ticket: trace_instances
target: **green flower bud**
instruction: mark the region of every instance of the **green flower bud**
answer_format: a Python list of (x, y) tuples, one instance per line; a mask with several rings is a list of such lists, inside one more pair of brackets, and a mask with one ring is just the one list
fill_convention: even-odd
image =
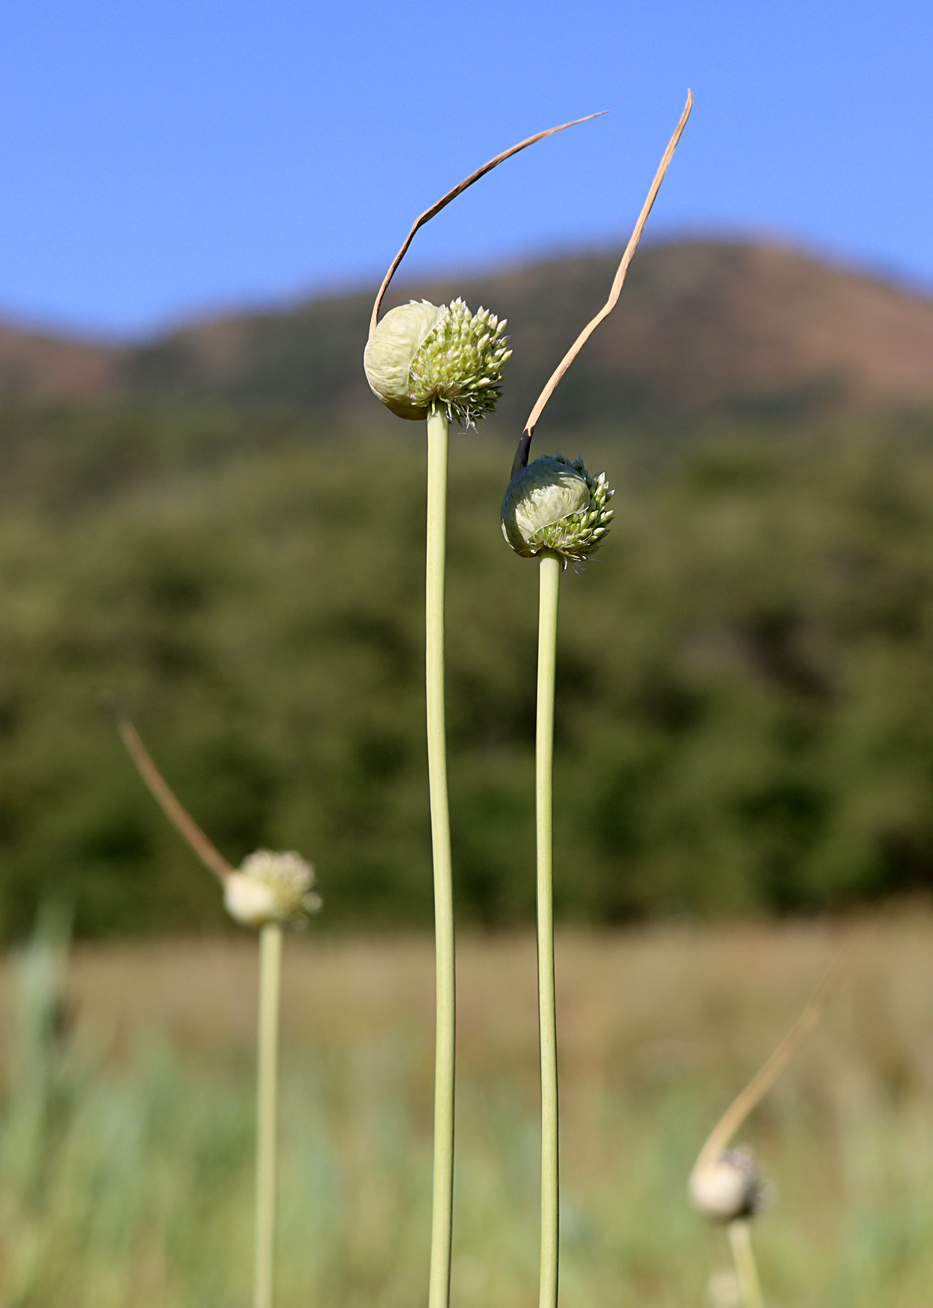
[(765, 1188), (761, 1180), (753, 1154), (746, 1148), (738, 1147), (724, 1150), (714, 1162), (694, 1170), (689, 1180), (689, 1194), (694, 1207), (710, 1221), (723, 1223), (753, 1216), (761, 1210), (765, 1197)]
[(308, 915), (321, 907), (320, 897), (311, 890), (314, 880), (314, 867), (294, 852), (274, 852), (261, 849), (248, 856), (238, 870), (230, 873), (224, 885), (224, 901), (228, 912), (240, 924), (252, 927), (259, 927), (274, 922), (304, 925)]
[(613, 493), (603, 472), (594, 478), (587, 472), (581, 459), (571, 461), (556, 454), (538, 459), (515, 474), (507, 489), (501, 510), (502, 530), (507, 543), (521, 556), (532, 557), (546, 550), (559, 554), (566, 568), (567, 562), (582, 562), (598, 548), (608, 532), (613, 513), (608, 503)]
[(437, 307), (426, 301), (410, 303), (388, 311), (375, 328), (364, 350), (364, 368), (371, 390), (398, 416), (409, 419), (425, 419), (433, 403), (439, 403), (451, 418), (468, 427), (493, 410), (501, 392), (501, 376), (504, 363), (512, 355), (503, 332), (506, 324), (481, 307), (474, 315), (459, 298), (447, 306)]

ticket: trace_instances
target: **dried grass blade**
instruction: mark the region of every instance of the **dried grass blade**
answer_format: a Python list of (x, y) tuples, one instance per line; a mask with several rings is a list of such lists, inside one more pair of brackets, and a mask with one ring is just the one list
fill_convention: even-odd
[(415, 220), (405, 241), (389, 268), (377, 293), (371, 317), (369, 332), (370, 337), (376, 326), (382, 301), (392, 279), (418, 230), (475, 182), (507, 159), (539, 141), (559, 132), (602, 115), (606, 110), (550, 128), (531, 136), (494, 157), (462, 181)]

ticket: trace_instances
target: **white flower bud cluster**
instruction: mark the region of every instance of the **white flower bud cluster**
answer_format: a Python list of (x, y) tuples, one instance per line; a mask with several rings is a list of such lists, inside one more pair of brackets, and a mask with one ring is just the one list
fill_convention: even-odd
[(294, 852), (275, 852), (261, 849), (249, 855), (238, 870), (228, 875), (224, 888), (224, 902), (228, 912), (241, 925), (257, 927), (276, 922), (304, 926), (308, 915), (321, 907), (321, 899), (312, 889), (314, 878), (314, 867)]
[(752, 1216), (760, 1211), (764, 1202), (765, 1190), (753, 1154), (746, 1148), (738, 1147), (724, 1150), (714, 1162), (694, 1169), (689, 1182), (689, 1194), (694, 1207), (704, 1216), (711, 1221), (724, 1223)]
[(371, 390), (398, 416), (411, 419), (424, 419), (433, 403), (440, 403), (449, 417), (468, 427), (493, 410), (501, 392), (502, 367), (511, 354), (504, 332), (506, 324), (481, 307), (474, 315), (459, 298), (448, 306), (438, 307), (426, 301), (409, 303), (389, 311), (378, 324), (364, 350), (364, 367)]
[(608, 503), (614, 493), (602, 472), (595, 479), (587, 472), (581, 459), (569, 460), (563, 456), (557, 454), (537, 459), (516, 474), (508, 486), (501, 510), (503, 536), (512, 549), (524, 557), (532, 557), (546, 550), (558, 554), (566, 567), (569, 562), (582, 562), (598, 549), (608, 532), (613, 513)]

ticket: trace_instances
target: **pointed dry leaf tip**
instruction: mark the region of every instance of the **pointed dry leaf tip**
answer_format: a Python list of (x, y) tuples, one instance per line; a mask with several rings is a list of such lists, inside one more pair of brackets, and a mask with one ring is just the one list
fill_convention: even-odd
[(231, 872), (224, 886), (224, 900), (226, 909), (236, 921), (245, 926), (259, 927), (272, 923), (304, 925), (308, 915), (321, 907), (320, 897), (312, 890), (314, 879), (314, 867), (295, 852), (274, 852), (261, 849), (248, 856), (238, 870)]
[(752, 1152), (743, 1146), (722, 1150), (717, 1158), (692, 1172), (689, 1183), (689, 1194), (694, 1207), (710, 1221), (724, 1223), (753, 1216), (760, 1212), (763, 1205), (765, 1190)]
[(364, 369), (371, 389), (396, 415), (408, 419), (425, 419), (433, 403), (440, 405), (450, 418), (468, 427), (493, 410), (501, 392), (502, 368), (511, 354), (504, 332), (506, 324), (481, 307), (474, 315), (459, 298), (447, 306), (437, 307), (426, 301), (414, 301), (389, 311), (378, 324), (364, 349)]
[(587, 472), (581, 459), (569, 460), (558, 454), (537, 459), (514, 475), (506, 491), (501, 513), (503, 535), (511, 548), (524, 557), (532, 557), (546, 550), (558, 554), (566, 567), (568, 562), (581, 562), (597, 550), (608, 532), (613, 513), (608, 503), (614, 493), (602, 472), (595, 479)]
[(691, 111), (693, 102), (692, 92), (688, 90), (685, 106), (674, 132), (663, 155), (634, 229), (624, 252), (605, 305), (590, 321), (579, 335), (556, 368), (534, 405), (524, 430), (529, 445), (538, 421), (558, 384), (595, 329), (612, 311), (619, 299), (627, 271), (638, 245), (648, 218)]

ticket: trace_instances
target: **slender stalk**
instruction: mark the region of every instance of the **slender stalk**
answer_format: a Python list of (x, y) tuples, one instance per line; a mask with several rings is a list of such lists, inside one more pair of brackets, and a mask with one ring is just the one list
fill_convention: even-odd
[(283, 929), (280, 923), (268, 923), (260, 929), (259, 1015), (258, 1022), (258, 1109), (256, 1221), (254, 1308), (273, 1308), (276, 1190), (277, 1082)]
[(558, 1292), (559, 1233), (559, 1176), (558, 1087), (552, 878), (552, 775), (557, 621), (561, 561), (557, 555), (544, 553), (541, 557), (540, 572), (536, 734), (537, 945), (541, 1092), (541, 1230), (539, 1308), (556, 1308)]
[(444, 691), (444, 601), (448, 440), (449, 420), (444, 412), (434, 404), (427, 420), (428, 468), (426, 555), (426, 694), (428, 763), (434, 875), (436, 972), (436, 1032), (432, 1235), (428, 1308), (445, 1308), (449, 1302), (453, 1189), (455, 1035), (455, 958), (452, 883), (446, 756)]
[(765, 1308), (760, 1287), (755, 1257), (751, 1241), (750, 1222), (745, 1219), (735, 1219), (728, 1224), (728, 1233), (738, 1279), (743, 1308)]

